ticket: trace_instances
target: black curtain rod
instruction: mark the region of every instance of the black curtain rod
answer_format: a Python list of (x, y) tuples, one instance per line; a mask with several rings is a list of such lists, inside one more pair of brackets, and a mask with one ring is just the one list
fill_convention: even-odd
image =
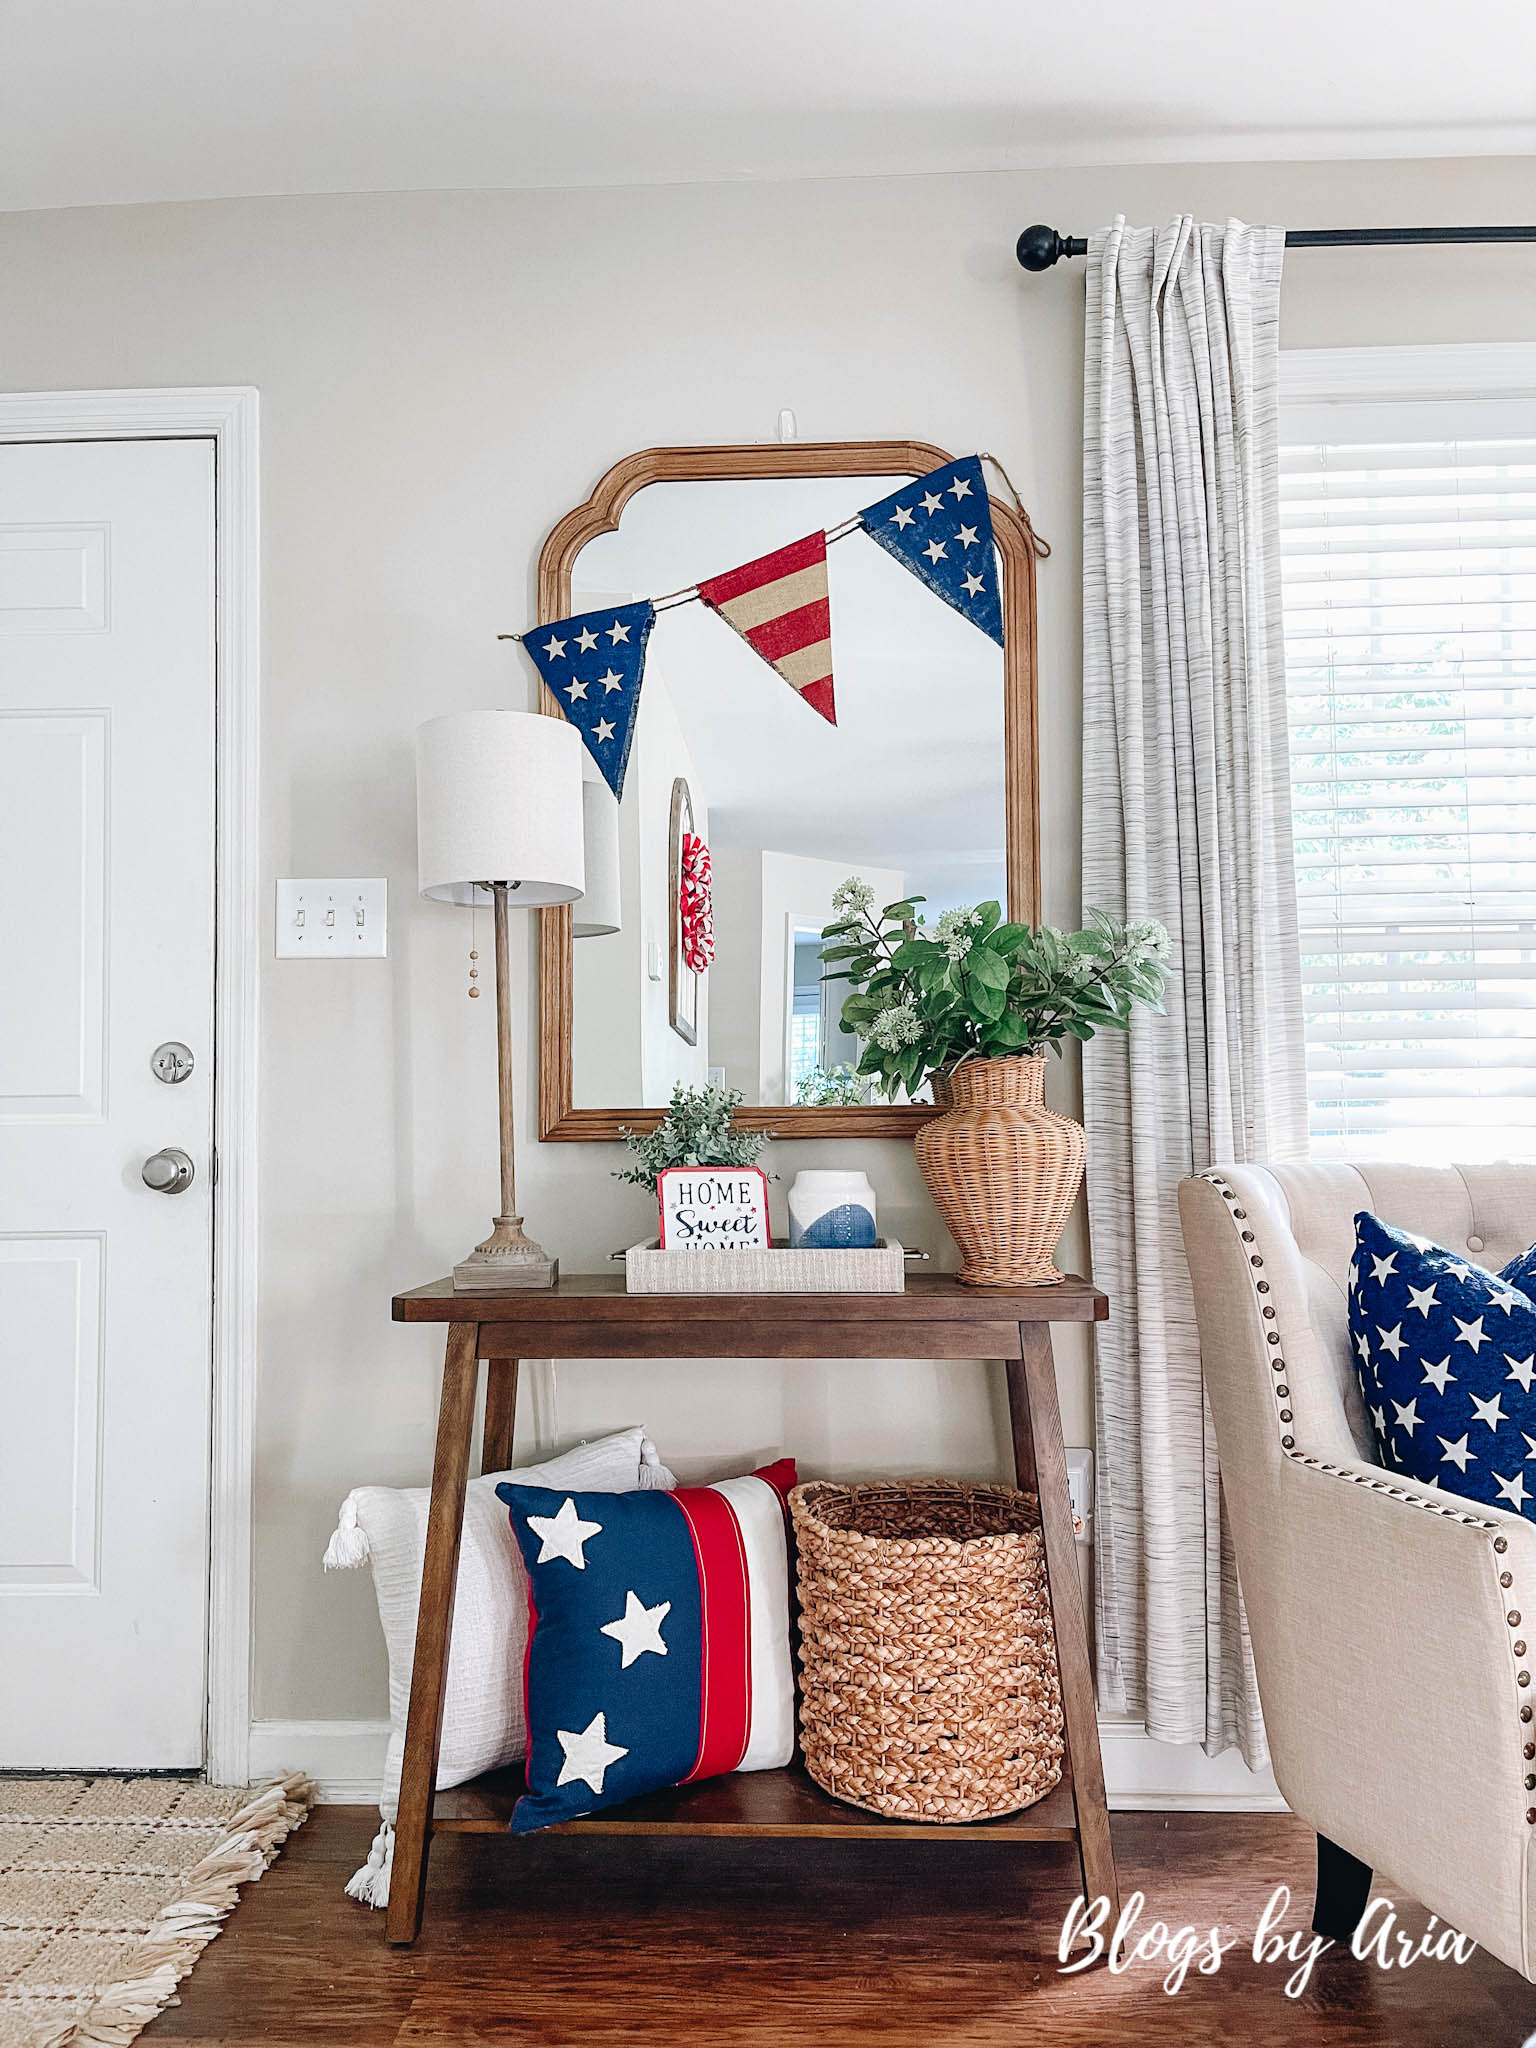
[[(1536, 225), (1508, 225), (1500, 226), (1345, 229), (1288, 231), (1284, 239), (1286, 248), (1364, 247), (1536, 243)], [(1061, 259), (1085, 256), (1088, 249), (1087, 237), (1061, 235), (1056, 229), (1037, 224), (1026, 229), (1018, 238), (1016, 252), (1019, 265), (1034, 273), (1053, 267)]]

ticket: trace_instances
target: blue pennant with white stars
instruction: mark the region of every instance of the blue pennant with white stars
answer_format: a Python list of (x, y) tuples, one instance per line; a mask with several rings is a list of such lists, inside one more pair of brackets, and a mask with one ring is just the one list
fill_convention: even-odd
[(970, 455), (933, 471), (857, 514), (868, 534), (935, 593), (1001, 646), (1004, 641), (997, 558), (994, 550), (990, 503), (979, 457)]
[(621, 798), (634, 732), (648, 639), (657, 614), (649, 599), (560, 620), (526, 633), (521, 640), (567, 719), (575, 725), (616, 798)]
[(1368, 1211), (1356, 1214), (1356, 1245), (1349, 1290), (1349, 1322), (1355, 1369), (1384, 1465), (1468, 1499), (1536, 1517), (1536, 1247), (1495, 1274), (1425, 1239), (1387, 1225)]

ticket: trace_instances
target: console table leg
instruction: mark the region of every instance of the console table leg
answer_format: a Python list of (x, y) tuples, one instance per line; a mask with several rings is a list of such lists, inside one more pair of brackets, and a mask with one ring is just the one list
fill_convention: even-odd
[(487, 1385), (482, 1436), (481, 1474), (504, 1471), (511, 1467), (520, 1361), (513, 1359), (493, 1359), (487, 1363)]
[(1080, 1585), (1049, 1325), (1020, 1324), (1022, 1359), (1007, 1364), (1009, 1404), (1018, 1483), (1038, 1493), (1057, 1650), (1068, 1756), (1072, 1773), (1084, 1896), (1108, 1898), (1110, 1925), (1118, 1917), (1119, 1905), (1100, 1749), (1095, 1695)]
[(406, 1946), (415, 1940), (421, 1921), (456, 1584), (478, 1376), (478, 1323), (462, 1323), (449, 1326), (430, 1500), (386, 1929), (388, 1943)]

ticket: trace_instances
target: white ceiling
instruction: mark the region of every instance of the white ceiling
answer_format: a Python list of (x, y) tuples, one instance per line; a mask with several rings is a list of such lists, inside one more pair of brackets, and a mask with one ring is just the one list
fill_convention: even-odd
[(779, 0), (771, 7), (734, 0), (0, 0), (0, 209), (311, 192), (584, 185), (1166, 161), (1520, 153), (1536, 148), (1536, 7), (1526, 0), (1289, 0), (1285, 8), (1216, 0)]

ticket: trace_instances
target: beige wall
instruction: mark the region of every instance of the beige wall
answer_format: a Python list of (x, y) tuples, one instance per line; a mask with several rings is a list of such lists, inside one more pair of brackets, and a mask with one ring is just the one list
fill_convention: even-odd
[[(317, 1562), (338, 1499), (353, 1482), (424, 1479), (435, 1390), (434, 1342), (389, 1324), (390, 1292), (438, 1273), (483, 1229), (494, 1186), (492, 1014), (465, 999), (466, 919), (415, 899), (410, 734), (420, 719), (463, 706), (528, 699), (529, 674), (495, 635), (530, 619), (533, 564), (545, 530), (616, 457), (640, 445), (769, 438), (780, 406), (794, 407), (806, 439), (901, 435), (1000, 454), (1055, 552), (1040, 574), (1045, 898), (1052, 919), (1077, 916), (1081, 265), (1027, 279), (1010, 254), (1018, 230), (1035, 219), (1086, 232), (1120, 209), (1145, 222), (1181, 209), (1302, 225), (1530, 219), (1536, 204), (1531, 163), (1441, 162), (1185, 168), (494, 195), (406, 195), (61, 212), (0, 218), (0, 379), (9, 389), (253, 383), (262, 396), (265, 586), (263, 837), (266, 874), (389, 875), (392, 929), (387, 963), (264, 963), (261, 1358), (257, 1458), (256, 1712), (263, 1717), (368, 1717), (384, 1710), (384, 1665), (365, 1575), (321, 1576)], [(685, 1474), (788, 1449), (819, 1473), (905, 1466), (998, 1472), (1005, 1438), (995, 1368), (792, 1364), (781, 1368), (562, 1366), (556, 1391), (562, 1436), (644, 1419)], [(1285, 291), (1285, 339), (1292, 346), (1530, 338), (1536, 303), (1528, 251), (1294, 255)], [(520, 1181), (532, 1225), (572, 1271), (595, 1266), (644, 1225), (643, 1198), (609, 1181), (613, 1149), (526, 1144)], [(857, 1148), (897, 1236), (948, 1248), (903, 1146)], [(1084, 1347), (1061, 1344), (1069, 1439), (1086, 1440), (1090, 1411)], [(518, 1031), (532, 1043), (532, 931), (519, 949)], [(786, 1177), (825, 1154), (784, 1145), (773, 1163)], [(523, 1129), (531, 1127), (531, 1066), (524, 1062)]]

